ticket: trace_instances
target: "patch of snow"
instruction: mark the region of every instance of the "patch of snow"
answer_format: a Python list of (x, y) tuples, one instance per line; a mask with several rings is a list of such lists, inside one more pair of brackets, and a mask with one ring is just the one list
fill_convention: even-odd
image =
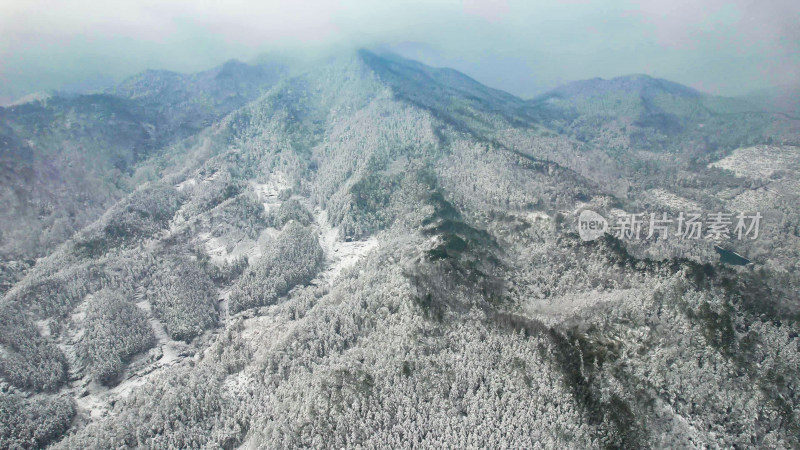
[(524, 218), (528, 221), (533, 223), (541, 221), (546, 221), (552, 219), (549, 215), (544, 212), (540, 211), (527, 212)]
[(603, 304), (613, 302), (634, 301), (640, 296), (648, 294), (636, 289), (619, 289), (611, 291), (591, 291), (575, 293), (546, 299), (540, 299), (532, 298), (522, 305), (524, 312), (540, 319), (548, 325), (555, 325), (576, 315), (590, 308)]
[(75, 398), (76, 407), (79, 412), (83, 412), (88, 415), (88, 417), (94, 420), (102, 417), (108, 414), (109, 406), (108, 402), (103, 400), (97, 392), (93, 393), (87, 388), (84, 394)]
[(175, 186), (178, 191), (183, 192), (187, 191), (188, 189), (191, 193), (191, 189), (195, 187), (197, 184), (197, 180), (194, 178), (190, 178), (176, 185)]
[[(134, 296), (138, 301), (135, 305), (147, 314), (156, 339), (155, 347), (149, 351), (135, 356), (122, 376), (122, 381), (113, 387), (109, 388), (89, 379), (87, 375), (72, 381), (71, 386), (78, 410), (93, 420), (108, 415), (115, 400), (127, 398), (138, 388), (142, 386), (153, 376), (171, 366), (184, 357), (184, 352), (188, 345), (182, 342), (172, 340), (167, 333), (163, 324), (152, 316), (152, 307), (149, 301), (141, 299), (144, 292), (139, 288)], [(62, 349), (70, 350), (69, 356), (75, 357), (71, 347), (80, 339), (73, 337), (70, 343), (61, 345)], [(79, 336), (81, 332), (77, 332), (72, 335)], [(70, 367), (76, 366), (70, 362)]]
[(231, 292), (231, 287), (227, 287), (222, 289), (219, 293), (218, 297), (220, 317), (220, 322), (224, 324), (227, 329), (230, 323), (229, 303), (229, 299)]
[(686, 212), (699, 211), (702, 209), (700, 205), (693, 201), (677, 195), (663, 189), (652, 189), (645, 192), (656, 201), (655, 202), (667, 207), (677, 210)]
[(754, 179), (769, 179), (776, 171), (796, 168), (800, 162), (800, 151), (799, 147), (758, 145), (758, 146), (737, 149), (728, 156), (718, 161), (709, 164), (708, 167), (712, 167), (730, 170), (738, 176)]
[(290, 188), (291, 186), (286, 175), (280, 172), (272, 172), (269, 176), (267, 183), (258, 183), (254, 181), (251, 181), (251, 185), (254, 191), (258, 195), (259, 199), (263, 204), (266, 212), (270, 211), (270, 209), (278, 206), (282, 203), (279, 199), (280, 192)]
[(629, 213), (622, 209), (618, 208), (612, 208), (609, 212), (607, 217), (605, 217), (609, 222), (617, 220), (621, 217), (623, 217), (629, 215)]
[(318, 230), (318, 237), (320, 245), (324, 252), (326, 260), (326, 269), (317, 277), (327, 284), (336, 279), (343, 270), (353, 266), (359, 260), (379, 245), (377, 238), (373, 236), (365, 240), (353, 241), (344, 241), (339, 238), (339, 232), (338, 227), (332, 227), (327, 218), (327, 211), (317, 209), (314, 214)]
[(776, 192), (763, 188), (752, 190), (746, 190), (728, 202), (728, 207), (731, 211), (748, 212), (758, 211), (762, 209), (767, 205), (772, 205), (778, 200), (779, 196)]
[(220, 262), (224, 261), (224, 257), (227, 253), (226, 246), (222, 240), (211, 236), (211, 233), (205, 232), (198, 234), (198, 238), (204, 245), (205, 251), (214, 262)]
[(50, 337), (51, 333), (50, 328), (51, 319), (47, 319), (41, 320), (36, 321), (35, 324), (39, 332), (42, 337)]
[(254, 358), (257, 359), (260, 354), (265, 354), (292, 331), (296, 322), (289, 322), (280, 316), (265, 314), (249, 318), (244, 320), (244, 328), (241, 334), (242, 340), (249, 343), (255, 351)]
[(89, 303), (93, 298), (93, 294), (87, 294), (84, 298), (73, 310), (70, 316), (68, 332), (64, 333), (56, 340), (56, 344), (65, 356), (68, 364), (69, 373), (68, 374), (69, 380), (80, 380), (83, 375), (83, 365), (80, 360), (77, 347), (83, 336), (85, 329), (82, 325), (86, 315), (86, 310)]
[(9, 107), (9, 108), (22, 105), (27, 103), (36, 102), (43, 102), (51, 98), (53, 95), (44, 91), (39, 91), (24, 96), (20, 98), (0, 106)]
[[(84, 372), (84, 367), (78, 355), (77, 347), (85, 330), (84, 324), (87, 306), (93, 297), (90, 293), (76, 306), (71, 315), (69, 331), (58, 338), (57, 344), (67, 358), (70, 371), (69, 376), (71, 382), (66, 389), (71, 391), (79, 411), (90, 419), (98, 419), (108, 414), (111, 409), (110, 405), (114, 400), (128, 395), (136, 387), (145, 383), (145, 379), (141, 376), (127, 372), (123, 376), (123, 381), (111, 388), (106, 387), (94, 381), (90, 380), (89, 375)], [(160, 323), (154, 324), (151, 318), (151, 323), (160, 345), (170, 340)], [(151, 310), (150, 304), (144, 299), (135, 304), (149, 314)], [(139, 301), (143, 296), (143, 291), (139, 288), (133, 296)], [(131, 367), (138, 358), (140, 360), (150, 355), (149, 351), (146, 355), (137, 355), (131, 363)], [(166, 363), (165, 359), (161, 358), (155, 364), (162, 365)], [(169, 344), (163, 346), (167, 351), (163, 352), (165, 356), (171, 348)]]
[(169, 365), (178, 360), (181, 354), (185, 349), (187, 345), (182, 342), (172, 340), (168, 334), (164, 324), (154, 317), (152, 313), (152, 306), (148, 300), (142, 300), (136, 303), (136, 306), (149, 315), (149, 322), (156, 339), (156, 346), (160, 347), (163, 356), (158, 361), (159, 366)]
[(213, 263), (221, 265), (227, 262), (231, 262), (237, 258), (244, 256), (247, 257), (250, 264), (262, 257), (264, 245), (280, 233), (277, 229), (266, 227), (260, 234), (256, 241), (245, 237), (233, 243), (226, 237), (214, 237), (208, 232), (198, 233), (197, 238), (198, 242), (202, 245)]

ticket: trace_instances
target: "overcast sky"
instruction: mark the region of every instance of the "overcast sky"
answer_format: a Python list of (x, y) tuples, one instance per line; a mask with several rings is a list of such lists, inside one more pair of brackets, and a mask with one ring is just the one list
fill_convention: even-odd
[(582, 1), (540, 2), (529, 0), (475, 0), (453, 1), (426, 0), (394, 2), (388, 0), (312, 1), (103, 0), (42, 1), (36, 0), (0, 0), (0, 100), (44, 89), (102, 86), (149, 68), (188, 72), (206, 69), (232, 58), (250, 61), (260, 55), (308, 55), (359, 47), (388, 49), (432, 65), (454, 67), (484, 83), (527, 98), (567, 81), (641, 73), (669, 79), (712, 93), (732, 96), (768, 86), (797, 84), (800, 70), (800, 0), (723, 1), (711, 0)]

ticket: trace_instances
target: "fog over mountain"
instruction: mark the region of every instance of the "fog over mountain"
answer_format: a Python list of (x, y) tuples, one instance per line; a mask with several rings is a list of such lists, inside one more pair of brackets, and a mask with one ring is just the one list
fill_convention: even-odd
[(656, 0), (611, 2), (591, 1), (531, 2), (520, 0), (449, 0), (388, 2), (350, 1), (261, 2), (256, 4), (243, 0), (220, 3), (179, 0), (161, 1), (121, 0), (105, 6), (93, 1), (47, 2), (36, 0), (30, 2), (8, 1), (0, 3), (0, 105), (37, 92), (56, 90), (87, 92), (106, 89), (147, 68), (192, 73), (218, 66), (232, 57), (250, 63), (262, 56), (307, 60), (359, 48), (381, 48), (433, 66), (455, 68), (488, 85), (528, 99), (565, 83), (595, 77), (612, 78), (638, 72), (671, 80), (714, 94), (734, 96), (765, 88), (800, 85), (800, 28), (800, 6), (793, 0), (773, 0), (768, 2), (707, 0), (666, 2)]
[[(204, 9), (182, 4), (119, 5), (120, 19), (92, 22), (110, 14), (78, 3), (74, 12), (55, 22), (60, 5), (34, 18), (23, 5), (3, 5), (19, 21), (3, 33), (30, 33), (53, 20), (49, 38), (116, 27), (118, 36), (137, 35), (146, 23), (168, 53), (178, 51), (167, 17), (202, 18), (222, 36), (238, 22), (242, 39), (307, 34), (308, 50), (265, 53), (250, 45), (247, 59), (227, 46), (199, 50), (169, 70), (159, 63), (143, 70), (136, 54), (90, 92), (35, 91), (0, 110), (0, 448), (104, 449), (109, 448), (799, 448), (800, 436), (800, 118), (790, 85), (740, 71), (732, 94), (718, 76), (725, 63), (685, 72), (673, 53), (656, 72), (633, 62), (581, 76), (567, 60), (587, 56), (597, 43), (562, 42), (563, 65), (528, 77), (537, 94), (511, 88), (521, 72), (492, 84), (486, 74), (505, 58), (502, 43), (523, 44), (501, 33), (472, 60), (442, 43), (418, 45), (409, 12), (364, 5), (327, 6), (291, 22), (295, 6), (260, 6), (246, 19), (244, 5)], [(577, 19), (601, 7), (592, 3), (520, 10), (517, 4), (460, 3), (448, 29), (480, 22), (502, 25), (522, 21), (521, 10)], [(773, 43), (792, 34), (779, 19), (769, 34), (757, 26), (793, 7), (776, 3), (745, 20), (737, 14), (752, 7), (705, 4), (702, 29), (719, 37), (715, 24), (747, 22), (751, 34)], [(377, 28), (366, 19), (396, 13), (399, 39), (352, 50), (349, 33)], [(644, 3), (640, 11), (661, 11), (666, 18), (652, 25), (659, 34), (680, 15)], [(3, 44), (21, 61), (45, 56), (22, 52), (20, 40)], [(269, 14), (274, 28), (256, 32), (256, 18)], [(767, 59), (787, 68), (783, 44)], [(433, 3), (426, 11), (453, 12), (454, 5)], [(695, 34), (670, 34), (673, 46)], [(498, 29), (488, 25), (474, 29), (491, 36)], [(95, 58), (79, 76), (104, 64)]]

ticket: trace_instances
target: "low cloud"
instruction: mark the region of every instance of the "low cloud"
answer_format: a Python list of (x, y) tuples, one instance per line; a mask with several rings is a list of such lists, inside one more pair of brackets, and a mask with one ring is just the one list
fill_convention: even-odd
[(523, 1), (499, 0), (374, 2), (365, 0), (284, 2), (208, 1), (122, 1), (106, 3), (84, 0), (11, 2), (0, 2), (0, 95), (11, 96), (78, 83), (85, 79), (117, 80), (150, 67), (195, 72), (232, 58), (248, 60), (265, 53), (303, 55), (364, 46), (390, 49), (430, 64), (452, 66), (488, 84), (527, 97), (566, 81), (597, 76), (609, 77), (630, 73), (644, 73), (667, 78), (716, 93), (732, 95), (772, 85), (797, 83), (800, 64), (800, 4), (784, 0), (771, 2), (702, 0), (622, 2), (570, 1), (545, 4)]

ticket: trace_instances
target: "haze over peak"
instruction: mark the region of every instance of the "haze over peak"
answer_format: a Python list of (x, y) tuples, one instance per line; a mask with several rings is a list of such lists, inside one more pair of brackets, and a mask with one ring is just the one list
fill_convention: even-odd
[[(232, 57), (248, 62), (264, 52), (298, 57), (360, 47), (384, 47), (434, 66), (451, 66), (490, 86), (529, 98), (566, 82), (600, 76), (607, 78), (627, 73), (646, 72), (716, 94), (739, 95), (752, 90), (777, 85), (798, 85), (798, 2), (784, 0), (763, 3), (706, 1), (674, 3), (669, 9), (656, 1), (601, 4), (594, 2), (535, 3), (516, 1), (472, 0), (461, 2), (442, 1), (382, 4), (360, 1), (342, 3), (313, 1), (302, 8), (267, 4), (237, 9), (235, 5), (219, 6), (182, 0), (144, 3), (124, 0), (107, 9), (86, 1), (66, 3), (8, 2), (0, 5), (0, 99), (9, 101), (37, 91), (74, 87), (83, 89), (104, 88), (148, 67), (192, 73), (217, 65)], [(95, 77), (91, 85), (80, 86), (75, 83)]]

